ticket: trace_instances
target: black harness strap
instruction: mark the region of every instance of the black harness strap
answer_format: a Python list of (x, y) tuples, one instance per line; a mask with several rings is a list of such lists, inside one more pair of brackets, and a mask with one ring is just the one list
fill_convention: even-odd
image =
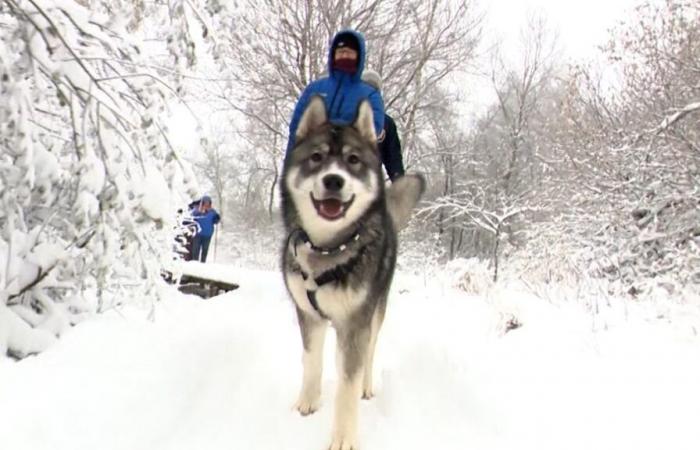
[[(338, 246), (333, 248), (317, 247), (311, 241), (307, 233), (303, 229), (299, 228), (290, 233), (287, 240), (287, 247), (291, 242), (294, 257), (298, 257), (297, 250), (297, 242), (300, 240), (306, 247), (315, 252), (324, 256), (329, 256), (339, 254), (346, 250), (348, 246), (360, 239), (360, 228), (345, 242)], [(313, 280), (317, 288), (332, 282), (341, 282), (346, 279), (358, 262), (364, 251), (365, 247), (361, 247), (355, 256), (344, 263), (337, 266), (322, 273)], [(328, 320), (329, 318), (321, 309), (316, 298), (316, 289), (310, 290), (306, 289), (307, 297), (311, 305), (318, 314), (324, 319)], [(308, 280), (309, 275), (299, 268), (304, 281)]]
[[(332, 282), (341, 282), (346, 279), (358, 262), (364, 251), (365, 247), (361, 247), (356, 256), (344, 263), (326, 271), (314, 279), (314, 283), (319, 287)], [(307, 297), (314, 310), (323, 318), (328, 320), (328, 316), (324, 314), (320, 307), (316, 298), (316, 290), (306, 290)], [(301, 273), (303, 279), (307, 280), (309, 275), (302, 270)]]
[(320, 308), (316, 299), (316, 292), (314, 291), (307, 290), (307, 297), (310, 303), (314, 309), (323, 319), (328, 320), (329, 318), (330, 317), (326, 316)]
[[(328, 320), (329, 318), (323, 313), (318, 304), (316, 297), (316, 290), (306, 290), (307, 298), (314, 309), (322, 318)], [(307, 280), (308, 276), (303, 270), (301, 273), (303, 280)]]

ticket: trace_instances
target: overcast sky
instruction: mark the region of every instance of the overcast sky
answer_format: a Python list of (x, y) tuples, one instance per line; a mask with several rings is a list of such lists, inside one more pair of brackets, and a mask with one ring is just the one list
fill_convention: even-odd
[[(520, 33), (530, 17), (537, 15), (545, 17), (549, 31), (556, 33), (560, 59), (574, 61), (592, 60), (599, 56), (597, 47), (607, 42), (609, 30), (632, 16), (633, 8), (646, 0), (480, 0), (479, 7), (484, 10), (485, 16), (481, 50), (482, 58), (475, 64), (475, 72), (488, 73), (490, 65), (489, 50), (495, 43), (500, 42), (503, 56), (513, 64), (520, 63)], [(482, 75), (473, 74), (468, 76), (456, 75), (454, 87), (466, 95), (460, 109), (468, 122), (475, 120), (496, 98), (491, 81)], [(648, 0), (655, 3), (663, 0)]]
[(573, 58), (586, 58), (594, 55), (596, 46), (607, 41), (607, 30), (628, 17), (634, 7), (644, 0), (481, 0), (482, 7), (487, 11), (485, 37), (488, 39), (499, 36), (507, 47), (515, 46), (519, 31), (530, 13), (543, 13), (547, 18), (549, 24), (557, 31), (563, 52)]

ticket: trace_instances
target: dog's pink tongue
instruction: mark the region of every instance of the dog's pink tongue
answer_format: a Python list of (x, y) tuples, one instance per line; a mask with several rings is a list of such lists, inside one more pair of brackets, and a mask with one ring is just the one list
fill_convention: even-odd
[(320, 206), (319, 210), (324, 217), (332, 219), (336, 218), (340, 216), (342, 212), (342, 204), (340, 200), (334, 199), (328, 199), (320, 202)]

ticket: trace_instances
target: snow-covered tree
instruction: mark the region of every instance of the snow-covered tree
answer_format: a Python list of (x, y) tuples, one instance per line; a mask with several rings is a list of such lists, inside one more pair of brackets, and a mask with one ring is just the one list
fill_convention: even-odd
[[(115, 294), (125, 298), (157, 293), (161, 263), (170, 253), (175, 204), (185, 199), (195, 180), (170, 142), (162, 118), (169, 101), (177, 95), (170, 77), (178, 71), (157, 71), (151, 49), (144, 48), (144, 4), (114, 1), (91, 2), (91, 10), (73, 0), (3, 0), (0, 12), (0, 210), (0, 350), (19, 357), (40, 351), (85, 314), (110, 307)], [(187, 29), (180, 27), (184, 11), (181, 3), (171, 2), (171, 11), (155, 5), (159, 12), (149, 19), (172, 24), (170, 42), (153, 44), (181, 60), (187, 60), (187, 45), (177, 46), (186, 40)]]
[(669, 0), (661, 4), (645, 4), (638, 7), (634, 17), (614, 31), (605, 52), (609, 64), (606, 71), (618, 73), (620, 81), (611, 91), (602, 88), (595, 71), (577, 68), (576, 84), (563, 109), (569, 125), (566, 159), (570, 178), (586, 195), (574, 197), (572, 205), (583, 213), (575, 228), (585, 231), (594, 251), (591, 255), (598, 273), (620, 283), (627, 293), (636, 295), (656, 286), (662, 286), (672, 293), (679, 293), (684, 287), (700, 284), (700, 274), (697, 263), (700, 253), (700, 208), (698, 202), (700, 179), (700, 92), (698, 62), (700, 58), (700, 6), (695, 2)]
[(635, 16), (612, 32), (603, 54), (607, 59), (604, 70), (584, 65), (574, 66), (568, 75), (559, 80), (558, 91), (543, 127), (538, 130), (539, 149), (537, 154), (547, 171), (543, 180), (548, 196), (546, 219), (533, 228), (536, 243), (526, 251), (531, 255), (539, 249), (557, 247), (573, 252), (582, 269), (610, 280), (612, 286), (634, 296), (661, 286), (675, 295), (700, 281), (697, 262), (700, 255), (698, 191), (700, 159), (698, 155), (700, 99), (697, 62), (700, 55), (700, 10), (697, 3), (670, 0), (664, 3), (645, 4), (637, 8)]
[[(441, 174), (444, 180), (443, 193), (424, 211), (437, 215), (453, 236), (449, 242), (451, 256), (475, 256), (487, 258), (492, 262), (494, 278), (497, 278), (500, 252), (503, 240), (512, 243), (523, 239), (523, 232), (532, 218), (532, 211), (541, 210), (541, 161), (535, 156), (539, 149), (539, 131), (543, 122), (543, 113), (554, 74), (556, 41), (541, 17), (533, 17), (522, 33), (522, 48), (516, 62), (507, 62), (497, 51), (494, 55), (492, 68), (489, 75), (497, 100), (474, 125), (468, 139), (461, 138), (448, 145), (443, 145)], [(441, 130), (436, 133), (437, 141), (443, 140), (451, 132)], [(450, 123), (441, 118), (441, 124)], [(455, 246), (455, 236), (460, 238)]]
[[(500, 64), (492, 78), (498, 94), (496, 103), (476, 122), (472, 144), (461, 147), (472, 155), (459, 168), (457, 179), (469, 180), (434, 203), (430, 210), (440, 210), (449, 218), (468, 218), (450, 224), (472, 234), (477, 228), (494, 237), (483, 217), (509, 218), (500, 225), (511, 248), (506, 252), (525, 263), (517, 265), (530, 274), (544, 274), (543, 282), (558, 278), (552, 273), (568, 269), (609, 279), (610, 287), (635, 296), (660, 286), (675, 294), (699, 283), (700, 223), (698, 157), (700, 98), (697, 61), (700, 57), (700, 9), (697, 3), (677, 0), (641, 5), (634, 16), (614, 30), (602, 55), (607, 58), (604, 69), (585, 63), (565, 69), (550, 64), (545, 37), (535, 26), (521, 54), (523, 63), (517, 71)], [(492, 245), (482, 246), (483, 239), (471, 239), (461, 255), (485, 257), (498, 241), (488, 238)]]

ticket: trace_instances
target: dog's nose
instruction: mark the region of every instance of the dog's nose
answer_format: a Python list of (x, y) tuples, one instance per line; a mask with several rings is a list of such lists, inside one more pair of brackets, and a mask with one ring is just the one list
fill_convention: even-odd
[(323, 183), (326, 189), (336, 192), (341, 190), (344, 184), (344, 179), (338, 175), (332, 174), (323, 177)]

